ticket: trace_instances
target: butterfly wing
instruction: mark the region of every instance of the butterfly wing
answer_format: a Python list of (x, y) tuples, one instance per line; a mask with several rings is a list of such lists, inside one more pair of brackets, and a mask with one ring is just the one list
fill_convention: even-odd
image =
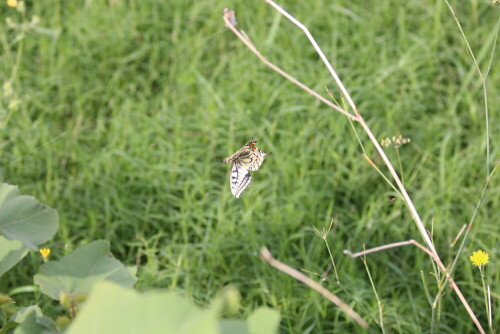
[(252, 151), (248, 150), (243, 150), (245, 151), (242, 151), (236, 156), (232, 162), (235, 164), (237, 164), (242, 168), (246, 170), (249, 170), (249, 168), (255, 159), (253, 154)]
[(249, 185), (251, 181), (251, 176), (249, 171), (255, 171), (259, 169), (269, 153), (265, 153), (254, 145), (257, 141), (252, 139), (248, 142), (239, 150), (232, 155), (222, 160), (225, 163), (231, 163), (230, 186), (232, 194), (237, 198), (239, 198), (241, 194)]
[(267, 155), (271, 153), (264, 153), (261, 149), (254, 148), (250, 150), (246, 150), (240, 151), (238, 155), (234, 156), (232, 162), (239, 164), (243, 168), (250, 171), (255, 171), (259, 169), (264, 161)]
[(226, 164), (234, 161), (234, 160), (240, 153), (241, 149), (232, 155), (223, 159), (223, 163), (227, 163)]
[(255, 171), (259, 169), (264, 161), (267, 155), (271, 154), (269, 153), (264, 153), (262, 150), (258, 149), (250, 153), (251, 159), (252, 160), (249, 164), (247, 168), (247, 169), (251, 171)]
[(232, 155), (223, 159), (224, 164), (225, 163), (233, 163), (241, 159), (247, 159), (252, 150), (255, 146), (256, 140), (253, 140), (253, 139), (248, 142), (240, 149)]
[(232, 194), (237, 198), (239, 198), (241, 194), (249, 185), (251, 181), (251, 176), (249, 172), (245, 168), (241, 167), (238, 163), (233, 163), (231, 168), (230, 179), (230, 186)]

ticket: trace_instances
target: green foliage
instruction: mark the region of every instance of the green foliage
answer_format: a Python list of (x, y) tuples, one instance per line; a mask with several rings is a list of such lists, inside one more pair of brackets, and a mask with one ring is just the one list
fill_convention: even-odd
[[(43, 315), (41, 309), (37, 306), (31, 306), (26, 308), (19, 310), (16, 314), (12, 316), (11, 323), (20, 324), (14, 329), (14, 334), (44, 334), (59, 333), (54, 322), (49, 318)], [(8, 323), (6, 327), (10, 326)]]
[[(255, 311), (252, 315), (250, 315), (247, 321), (248, 323), (248, 334), (269, 333), (276, 333), (277, 331), (280, 320), (280, 316), (278, 311), (269, 308), (261, 307)], [(238, 333), (244, 333), (243, 331)]]
[(265, 307), (260, 307), (250, 315), (246, 322), (235, 320), (221, 320), (219, 324), (220, 334), (228, 334), (235, 333), (242, 334), (277, 333), (280, 320), (280, 316), (278, 311)]
[(4, 237), (0, 235), (0, 276), (2, 275), (11, 268), (19, 262), (28, 252), (28, 248), (19, 240), (9, 240)]
[(59, 219), (57, 211), (42, 204), (32, 196), (20, 195), (18, 187), (0, 182), (0, 276), (2, 275), (20, 261), (27, 253), (29, 249), (38, 250), (39, 245), (51, 239), (55, 234), (58, 228), (59, 223)]
[(51, 261), (40, 266), (39, 273), (34, 276), (34, 283), (40, 286), (41, 292), (56, 300), (60, 299), (62, 295), (68, 295), (87, 294), (95, 283), (104, 280), (114, 282), (125, 287), (132, 287), (136, 281), (136, 268), (132, 267), (126, 268), (121, 262), (110, 256), (110, 246), (108, 241), (101, 240), (93, 242), (79, 248), (59, 261)]
[[(184, 297), (168, 292), (155, 291), (154, 293), (140, 294), (132, 290), (128, 290), (111, 283), (100, 283), (95, 285), (90, 297), (78, 317), (67, 331), (68, 334), (89, 333), (136, 333), (140, 332), (149, 333), (168, 333), (189, 334), (202, 333), (206, 334), (227, 333), (270, 334), (277, 333), (279, 318), (276, 311), (265, 308), (258, 309), (247, 321), (232, 320), (230, 327), (225, 320), (219, 323), (218, 316), (220, 309), (220, 303), (214, 302), (211, 307), (203, 310), (193, 304)], [(229, 328), (234, 331), (229, 332)]]
[[(219, 322), (218, 317), (225, 309), (233, 313), (239, 306), (239, 294), (233, 289), (228, 289), (206, 310), (199, 309), (185, 298), (171, 292), (159, 292), (141, 295), (130, 289), (136, 282), (136, 267), (127, 267), (110, 255), (110, 245), (108, 241), (101, 240), (92, 242), (77, 249), (59, 261), (51, 261), (40, 266), (39, 273), (34, 276), (34, 282), (40, 287), (40, 291), (51, 298), (59, 301), (75, 321), (63, 316), (59, 317), (57, 322), (43, 315), (41, 310), (37, 305), (21, 308), (8, 318), (7, 307), (12, 304), (12, 299), (0, 294), (0, 334), (10, 333), (13, 328), (13, 334), (40, 334), (61, 333), (60, 329), (68, 328), (67, 333), (135, 333), (143, 331), (149, 333), (225, 333), (272, 334), (277, 332), (280, 319), (278, 312), (267, 308), (259, 308), (246, 322), (237, 320)], [(19, 240), (8, 240), (2, 237), (2, 251), (5, 245), (6, 252), (1, 254), (6, 270), (11, 267), (25, 255), (27, 251)], [(22, 206), (6, 201), (4, 206), (15, 218), (14, 223), (22, 222), (25, 211)], [(31, 235), (38, 233), (39, 229), (33, 222), (30, 228), (24, 228), (22, 234), (10, 233), (10, 236), (19, 236), (26, 240), (32, 240)], [(15, 242), (21, 243), (21, 249)], [(32, 215), (26, 215), (30, 220)]]
[[(256, 253), (265, 244), (282, 262), (322, 275), (328, 272), (329, 255), (322, 240), (316, 237), (311, 226), (327, 227), (333, 218), (335, 226), (327, 237), (342, 286), (326, 281), (322, 284), (354, 307), (376, 329), (379, 307), (362, 263), (343, 256), (344, 248), (355, 251), (415, 237), (417, 233), (405, 206), (364, 159), (347, 120), (327, 109), (262, 65), (223, 25), (222, 8), (234, 8), (240, 25), (266, 56), (321, 93), (326, 85), (338, 99), (337, 90), (302, 34), (261, 1), (130, 1), (27, 1), (25, 13), (1, 5), (1, 18), (10, 18), (11, 25), (0, 21), (0, 80), (3, 84), (0, 100), (0, 178), (59, 211), (60, 226), (53, 240), (44, 245), (52, 250), (51, 258), (58, 260), (94, 240), (109, 239), (114, 257), (126, 265), (138, 265), (136, 288), (143, 291), (165, 288), (182, 293), (206, 308), (221, 289), (231, 282), (242, 293), (237, 318), (246, 318), (264, 304), (281, 310), (280, 332), (290, 333), (359, 332), (359, 328), (321, 296), (264, 264)], [(392, 1), (285, 1), (280, 3), (311, 29), (379, 140), (400, 134), (411, 139), (411, 143), (387, 152), (399, 170), (444, 262), (459, 255), (456, 276), (463, 292), (482, 323), (486, 323), (480, 280), (466, 259), (472, 250), (483, 249), (491, 253), (491, 263), (485, 270), (489, 284), (500, 281), (495, 250), (500, 241), (499, 185), (495, 175), (463, 254), (449, 246), (464, 223), (468, 223), (485, 181), (485, 131), (482, 89), (455, 23), (444, 2), (411, 0), (397, 5)], [(429, 333), (432, 311), (424, 292), (437, 293), (428, 257), (410, 246), (369, 255), (367, 264), (382, 306), (385, 331), (396, 333)], [(32, 284), (42, 259), (19, 244), (0, 243), (0, 291), (16, 300), (17, 307), (39, 304), (45, 316), (52, 318), (69, 313)], [(482, 69), (486, 67), (495, 38), (498, 11), (486, 1), (451, 1)], [(227, 168), (220, 161), (253, 137), (271, 154), (239, 201), (230, 196)], [(439, 332), (472, 332), (474, 327), (455, 295), (447, 292), (437, 307)], [(500, 102), (500, 78), (496, 56), (488, 80), (492, 158), (498, 157), (500, 123), (496, 121)], [(370, 145), (366, 145), (371, 160), (385, 170)], [(500, 323), (500, 312), (493, 313), (493, 323)], [(420, 279), (421, 270), (427, 278), (425, 290)], [(0, 309), (6, 319), (12, 313)], [(232, 326), (230, 319), (220, 326)]]
[(38, 250), (40, 244), (44, 243), (51, 239), (58, 229), (59, 219), (57, 211), (44, 205), (39, 202), (32, 196), (20, 195), (18, 188), (4, 183), (0, 183), (0, 232), (7, 238), (11, 240), (21, 240), (25, 246), (33, 250)]

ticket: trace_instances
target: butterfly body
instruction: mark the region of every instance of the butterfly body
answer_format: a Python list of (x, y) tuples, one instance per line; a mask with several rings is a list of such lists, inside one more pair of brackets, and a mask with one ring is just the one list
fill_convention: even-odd
[(231, 163), (230, 186), (232, 194), (237, 198), (239, 198), (241, 194), (249, 185), (252, 179), (249, 171), (254, 171), (258, 170), (266, 158), (271, 152), (266, 153), (256, 147), (255, 144), (257, 141), (252, 139), (243, 146), (242, 148), (232, 155), (222, 160), (225, 163)]

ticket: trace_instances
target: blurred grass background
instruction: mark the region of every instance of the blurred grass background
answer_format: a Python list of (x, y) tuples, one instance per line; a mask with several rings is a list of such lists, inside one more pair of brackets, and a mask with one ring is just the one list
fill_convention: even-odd
[[(259, 247), (267, 245), (275, 257), (293, 266), (322, 274), (330, 261), (326, 247), (311, 227), (327, 227), (333, 218), (335, 226), (328, 239), (339, 271), (342, 288), (327, 282), (322, 283), (350, 304), (377, 329), (378, 306), (362, 262), (344, 257), (343, 249), (358, 250), (420, 236), (401, 200), (392, 201), (393, 191), (364, 159), (348, 121), (266, 68), (223, 26), (222, 9), (235, 9), (239, 24), (267, 57), (323, 94), (325, 86), (338, 95), (333, 82), (301, 32), (260, 1), (64, 1), (27, 1), (25, 17), (6, 5), (0, 5), (0, 78), (4, 85), (0, 125), (1, 181), (11, 183), (60, 212), (60, 232), (49, 246), (56, 258), (81, 245), (100, 238), (110, 239), (114, 255), (128, 265), (139, 264), (139, 289), (170, 288), (182, 291), (203, 306), (227, 284), (234, 284), (242, 294), (241, 318), (261, 304), (281, 309), (283, 333), (334, 333), (359, 331), (336, 307), (298, 282), (268, 267), (258, 258)], [(485, 120), (481, 85), (453, 18), (443, 1), (288, 1), (279, 3), (307, 25), (328, 56), (367, 121), (379, 138), (401, 134), (412, 141), (399, 149), (406, 184), (445, 264), (457, 253), (449, 245), (463, 225), (468, 223), (486, 179), (485, 150)], [(383, 306), (385, 329), (396, 333), (421, 333), (430, 331), (430, 310), (419, 273), (426, 275), (431, 293), (435, 293), (429, 258), (409, 246), (368, 256), (368, 265)], [(498, 285), (500, 270), (497, 260), (499, 239), (499, 182), (494, 178), (455, 276), (471, 306), (486, 327), (480, 277), (467, 258), (474, 249), (489, 251), (493, 263), (486, 268), (487, 280), (492, 283), (494, 322), (500, 323)], [(452, 1), (454, 7), (483, 71), (489, 62), (499, 11), (488, 1)], [(228, 183), (228, 167), (220, 163), (253, 136), (262, 150), (272, 153), (240, 199), (232, 198)], [(453, 292), (445, 293), (439, 327), (442, 333), (471, 332), (475, 327)], [(498, 114), (500, 77), (497, 56), (488, 79), (491, 120), (492, 159), (498, 158), (499, 130)], [(1, 292), (32, 283), (34, 256), (5, 274), (0, 285)], [(29, 28), (22, 28), (35, 14), (41, 22)], [(371, 157), (383, 169), (382, 163), (367, 143)], [(395, 150), (389, 149), (389, 156), (396, 162)], [(7, 95), (5, 82), (13, 83)]]

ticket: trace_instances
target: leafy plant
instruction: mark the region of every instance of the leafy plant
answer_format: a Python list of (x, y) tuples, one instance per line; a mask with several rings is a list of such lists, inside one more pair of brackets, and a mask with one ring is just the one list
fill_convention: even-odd
[(17, 263), (27, 254), (28, 249), (37, 250), (41, 244), (50, 240), (55, 234), (58, 228), (58, 223), (59, 219), (57, 211), (46, 206), (37, 201), (34, 197), (25, 195), (20, 195), (18, 188), (8, 184), (0, 183), (0, 232), (2, 235), (0, 238), (0, 276)]
[[(35, 334), (60, 333), (66, 328), (68, 333), (172, 333), (186, 334), (193, 333), (213, 333), (272, 334), (277, 332), (280, 317), (277, 311), (266, 308), (259, 308), (245, 321), (219, 319), (227, 305), (238, 308), (234, 303), (236, 291), (229, 289), (206, 309), (202, 309), (193, 305), (187, 298), (171, 292), (157, 291), (141, 294), (131, 289), (136, 282), (137, 267), (126, 267), (111, 255), (109, 241), (98, 240), (78, 248), (58, 261), (49, 261), (42, 264), (33, 279), (41, 293), (59, 302), (71, 317), (60, 315), (56, 321), (43, 314), (42, 309), (36, 305), (15, 309), (11, 298), (2, 295), (0, 306), (0, 333)], [(28, 252), (30, 248), (35, 248), (52, 238), (57, 229), (58, 216), (56, 211), (40, 203), (32, 197), (20, 195), (16, 187), (0, 183), (0, 231), (5, 235), (0, 237), (0, 257), (1, 273), (5, 272), (18, 263)], [(48, 257), (49, 252), (43, 252), (44, 258)]]

